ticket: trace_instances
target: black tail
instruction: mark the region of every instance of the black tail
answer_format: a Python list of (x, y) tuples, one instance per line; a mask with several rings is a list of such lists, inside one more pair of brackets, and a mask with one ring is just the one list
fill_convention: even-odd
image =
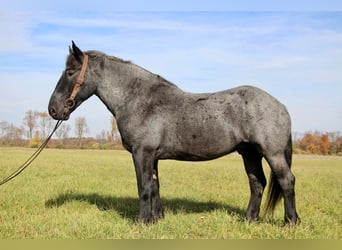
[[(281, 188), (276, 178), (273, 173), (272, 171), (270, 177), (270, 182), (268, 191), (268, 195), (266, 208), (266, 212), (269, 213), (273, 213), (276, 206), (279, 201), (283, 196)], [(292, 158), (292, 140), (290, 135), (287, 146), (284, 153), (285, 154), (285, 158), (289, 167), (290, 168), (291, 168)]]

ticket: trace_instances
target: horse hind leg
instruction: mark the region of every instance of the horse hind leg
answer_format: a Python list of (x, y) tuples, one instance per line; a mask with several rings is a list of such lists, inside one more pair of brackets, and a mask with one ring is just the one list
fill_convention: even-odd
[(271, 182), (268, 205), (267, 206), (268, 210), (273, 210), (277, 202), (282, 195), (284, 199), (284, 206), (285, 214), (284, 219), (285, 223), (295, 224), (299, 222), (299, 218), (296, 211), (295, 194), (295, 177), (291, 171), (290, 167), (291, 161), (287, 154), (279, 154), (271, 156), (265, 156), (266, 159), (270, 166), (272, 171), (271, 176)]
[(246, 213), (246, 217), (248, 221), (252, 222), (253, 221), (259, 221), (259, 215), (261, 202), (264, 189), (266, 185), (266, 179), (263, 171), (262, 164), (262, 156), (254, 147), (250, 145), (246, 145), (246, 146), (238, 151), (242, 156), (244, 163), (245, 169), (249, 180), (250, 190), (250, 198), (247, 209)]

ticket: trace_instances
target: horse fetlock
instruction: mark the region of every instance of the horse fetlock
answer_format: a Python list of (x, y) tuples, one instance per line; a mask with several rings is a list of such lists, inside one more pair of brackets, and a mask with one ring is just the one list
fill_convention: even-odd
[(247, 210), (245, 215), (246, 219), (250, 222), (256, 222), (260, 220), (259, 216), (260, 208), (260, 204), (259, 206), (253, 207), (250, 205)]

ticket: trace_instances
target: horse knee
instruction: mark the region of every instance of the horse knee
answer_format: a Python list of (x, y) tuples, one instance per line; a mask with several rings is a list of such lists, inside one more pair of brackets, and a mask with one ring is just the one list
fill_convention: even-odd
[(254, 175), (250, 174), (249, 176), (248, 174), (250, 189), (252, 194), (256, 195), (261, 198), (262, 195), (265, 187), (266, 185), (266, 179), (259, 178)]

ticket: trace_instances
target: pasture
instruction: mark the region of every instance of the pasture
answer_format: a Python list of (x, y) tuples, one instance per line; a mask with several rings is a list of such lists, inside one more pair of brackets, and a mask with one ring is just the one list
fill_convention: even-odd
[[(157, 238), (169, 238), (251, 239), (340, 239), (342, 235), (342, 157), (299, 156), (294, 155), (292, 170), (296, 176), (297, 209), (302, 221), (300, 225), (292, 227), (283, 226), (283, 204), (278, 204), (274, 216), (266, 216), (262, 213), (260, 223), (250, 224), (244, 220), (244, 214), (249, 198), (249, 188), (241, 157), (234, 154), (212, 161), (198, 162), (161, 161), (159, 171), (161, 186), (161, 197), (166, 217), (156, 224), (147, 226), (136, 221), (138, 206), (137, 189), (134, 169), (130, 154), (124, 151), (76, 150), (64, 150), (46, 149), (31, 166), (15, 179), (0, 187), (0, 239), (16, 238), (45, 239), (70, 239)], [(33, 149), (15, 148), (0, 148), (0, 179), (4, 178), (28, 158), (32, 153)], [(268, 178), (269, 168), (264, 161), (264, 169)]]

